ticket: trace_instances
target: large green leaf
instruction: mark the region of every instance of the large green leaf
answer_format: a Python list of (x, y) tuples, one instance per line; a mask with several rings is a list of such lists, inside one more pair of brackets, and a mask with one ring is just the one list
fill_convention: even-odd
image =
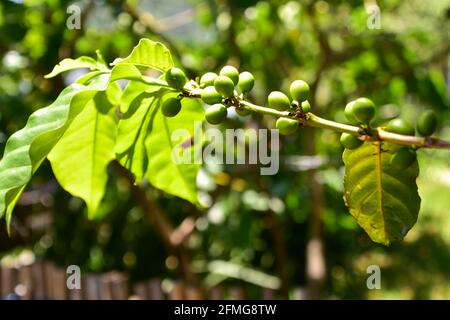
[(152, 41), (148, 39), (141, 39), (136, 47), (134, 48), (129, 56), (123, 59), (116, 59), (113, 63), (113, 65), (128, 64), (132, 64), (152, 68), (163, 72), (167, 71), (173, 67), (173, 62), (171, 57), (170, 52), (164, 45), (158, 42)]
[(94, 59), (90, 57), (83, 56), (76, 59), (67, 58), (63, 60), (53, 68), (52, 72), (46, 75), (45, 74), (45, 78), (51, 78), (63, 72), (75, 69), (83, 68), (87, 68), (91, 70), (100, 70), (105, 71), (105, 67), (100, 64)]
[(89, 82), (94, 78), (102, 74), (107, 73), (108, 72), (100, 71), (96, 70), (85, 74), (78, 78), (74, 83), (85, 84)]
[(172, 89), (167, 84), (167, 82), (157, 79), (153, 77), (143, 76), (137, 67), (131, 64), (119, 64), (114, 66), (111, 72), (111, 81), (120, 80), (130, 80), (133, 82), (139, 82), (143, 85), (149, 87), (149, 86), (158, 88), (162, 87), (166, 87)]
[[(201, 167), (201, 163), (178, 163), (173, 160), (173, 155), (184, 141), (190, 141), (194, 136), (195, 124), (201, 124), (204, 119), (204, 109), (199, 101), (192, 99), (184, 99), (182, 102), (182, 108), (180, 113), (176, 116), (172, 118), (165, 117), (162, 113), (159, 106), (155, 111), (152, 119), (151, 130), (145, 143), (147, 149), (149, 162), (148, 169), (146, 176), (152, 185), (168, 193), (185, 199), (195, 204), (198, 204), (196, 179), (198, 171)], [(177, 129), (185, 132), (188, 136), (182, 137), (182, 141), (173, 141), (172, 134)], [(187, 146), (185, 152), (191, 153), (193, 147)], [(201, 146), (201, 142), (197, 141), (196, 147)]]
[(419, 171), (417, 161), (406, 170), (398, 170), (390, 165), (390, 157), (400, 147), (391, 143), (378, 142), (366, 142), (359, 148), (352, 150), (345, 149), (343, 156), (345, 167), (344, 187), (345, 193), (344, 197), (351, 214), (368, 234), (373, 241), (387, 245), (394, 241), (401, 240), (412, 227), (416, 223), (420, 206), (420, 199), (417, 189), (416, 181)]
[[(147, 90), (150, 89), (148, 85), (142, 82), (138, 81), (130, 81), (124, 90), (122, 94), (120, 99), (119, 108), (120, 112), (125, 114), (124, 118), (128, 118), (132, 115), (129, 113), (127, 113), (131, 105), (136, 98)], [(157, 90), (161, 88), (155, 87), (154, 89)], [(138, 109), (133, 109), (132, 113)]]
[(5, 148), (4, 155), (0, 163), (0, 216), (7, 212), (7, 220), (9, 220), (13, 208), (18, 198), (33, 174), (54, 146), (62, 136), (76, 115), (78, 115), (89, 100), (99, 91), (105, 90), (109, 81), (109, 75), (101, 75), (95, 79), (87, 86), (75, 83), (64, 89), (54, 103), (47, 107), (38, 110), (31, 115), (25, 127), (11, 136), (8, 140)]
[(131, 64), (121, 64), (114, 66), (111, 72), (111, 81), (119, 80), (123, 79), (132, 80), (143, 81), (142, 79), (142, 75), (138, 68)]
[(48, 156), (54, 173), (61, 186), (73, 195), (82, 198), (87, 204), (89, 218), (95, 218), (99, 204), (104, 195), (106, 183), (108, 178), (107, 169), (108, 164), (115, 158), (114, 148), (116, 137), (117, 119), (114, 108), (118, 103), (120, 95), (120, 87), (112, 82), (107, 91), (99, 92), (88, 103), (80, 114), (75, 118), (70, 126)]
[[(130, 80), (126, 86), (120, 99), (120, 108), (119, 108), (122, 113), (126, 113), (134, 99), (138, 96), (145, 91), (148, 92), (154, 92), (158, 91), (162, 89), (159, 85), (160, 84), (164, 87), (168, 86), (166, 83), (158, 79), (146, 77), (142, 75), (138, 69), (133, 65), (124, 65), (118, 65), (113, 68), (111, 74), (111, 82), (119, 79)], [(158, 94), (162, 94), (161, 92)], [(130, 116), (128, 113), (128, 117)]]
[[(127, 87), (121, 100), (121, 104), (126, 105), (128, 100), (128, 107), (119, 122), (117, 140), (115, 148), (118, 161), (134, 175), (136, 183), (140, 183), (144, 177), (148, 164), (148, 158), (145, 147), (145, 140), (149, 132), (151, 120), (153, 115), (152, 111), (159, 101), (161, 93), (155, 92), (144, 92), (145, 88), (139, 83), (135, 86)], [(124, 95), (127, 91), (127, 96)]]

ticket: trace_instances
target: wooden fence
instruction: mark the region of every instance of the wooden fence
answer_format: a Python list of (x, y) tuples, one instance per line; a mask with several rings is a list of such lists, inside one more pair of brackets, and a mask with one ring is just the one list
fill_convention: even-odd
[[(0, 299), (39, 299), (62, 300), (77, 300), (81, 299), (92, 300), (99, 300), (154, 299), (158, 300), (169, 299), (179, 300), (184, 299), (192, 300), (205, 298), (212, 299), (232, 299), (241, 300), (246, 298), (245, 290), (240, 286), (225, 287), (220, 285), (213, 288), (205, 294), (196, 288), (185, 285), (182, 281), (168, 281), (169, 285), (163, 286), (161, 279), (155, 278), (132, 284), (127, 274), (120, 272), (111, 272), (100, 274), (91, 274), (81, 273), (81, 289), (68, 289), (67, 280), (70, 275), (63, 269), (47, 261), (36, 261), (32, 264), (17, 266), (0, 266)], [(262, 288), (258, 299), (276, 299), (276, 291)]]

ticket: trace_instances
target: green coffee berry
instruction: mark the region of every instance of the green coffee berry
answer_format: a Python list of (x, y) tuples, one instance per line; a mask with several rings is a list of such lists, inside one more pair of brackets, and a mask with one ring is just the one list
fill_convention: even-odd
[(235, 108), (236, 113), (241, 116), (246, 116), (250, 114), (251, 112), (248, 110), (241, 108)]
[(354, 104), (351, 109), (352, 109), (354, 118), (361, 123), (365, 124), (369, 124), (369, 123), (373, 118), (375, 114), (375, 106), (373, 102), (369, 99), (365, 98), (360, 98), (356, 99)]
[(200, 79), (200, 85), (202, 85), (204, 87), (212, 86), (214, 85), (214, 81), (217, 77), (218, 76), (216, 73), (212, 72), (206, 72)]
[(206, 110), (205, 115), (206, 120), (211, 124), (218, 124), (222, 122), (227, 116), (227, 108), (222, 104), (214, 104)]
[(276, 109), (280, 111), (284, 111), (290, 108), (290, 101), (288, 97), (282, 92), (278, 91), (274, 91), (269, 94), (268, 99), (268, 104), (270, 108)]
[(213, 86), (208, 86), (202, 90), (201, 97), (202, 100), (207, 104), (212, 105), (218, 103), (220, 103), (222, 100), (222, 95), (216, 91), (215, 87)]
[(255, 80), (253, 75), (249, 72), (245, 71), (239, 74), (239, 80), (237, 86), (239, 90), (243, 93), (245, 93), (249, 92), (253, 88)]
[(298, 125), (299, 125), (297, 121), (293, 119), (280, 117), (282, 118), (278, 118), (276, 122), (276, 127), (280, 132), (280, 133), (284, 135), (288, 135), (293, 133), (298, 129)]
[(225, 66), (220, 70), (219, 75), (228, 77), (229, 78), (233, 81), (234, 85), (237, 85), (239, 80), (239, 72), (235, 67), (228, 65), (226, 66)]
[(360, 140), (354, 136), (350, 134), (346, 133), (342, 133), (340, 139), (340, 143), (347, 149), (355, 149), (362, 145), (363, 143), (364, 142)]
[(164, 116), (169, 117), (173, 117), (177, 115), (180, 112), (181, 108), (181, 103), (179, 99), (174, 97), (170, 97), (165, 100), (162, 105), (161, 109)]
[(348, 121), (352, 124), (357, 124), (358, 122), (354, 116), (353, 111), (353, 107), (355, 103), (355, 101), (352, 101), (348, 103), (345, 108), (344, 113)]
[(415, 131), (413, 126), (410, 122), (400, 118), (398, 118), (391, 120), (387, 125), (386, 130), (390, 132), (405, 135), (414, 135)]
[(227, 76), (219, 75), (214, 81), (214, 86), (217, 92), (221, 94), (225, 97), (229, 97), (233, 95), (234, 91), (234, 84), (232, 80), (228, 77)]
[(310, 91), (309, 85), (304, 81), (302, 80), (296, 80), (290, 84), (290, 92), (292, 99), (301, 102), (305, 101), (308, 98)]
[(302, 111), (306, 113), (311, 111), (311, 106), (308, 100), (306, 100), (301, 103), (301, 107)]
[(407, 168), (413, 164), (416, 159), (416, 152), (412, 149), (407, 147), (403, 147), (396, 151), (392, 156), (390, 160), (391, 165), (398, 169), (402, 170)]
[(165, 78), (169, 86), (179, 90), (183, 89), (183, 88), (187, 81), (187, 79), (184, 73), (181, 69), (175, 67), (170, 69), (170, 70), (166, 72)]
[(428, 136), (432, 135), (435, 131), (437, 127), (437, 117), (434, 111), (430, 110), (427, 110), (418, 117), (416, 125), (418, 133), (422, 136)]

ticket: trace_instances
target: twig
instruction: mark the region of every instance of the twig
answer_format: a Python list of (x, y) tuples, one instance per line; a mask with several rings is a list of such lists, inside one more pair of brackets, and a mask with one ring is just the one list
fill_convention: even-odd
[(172, 231), (169, 238), (170, 242), (173, 246), (178, 246), (182, 245), (187, 238), (194, 232), (195, 228), (195, 219), (192, 217), (188, 217), (183, 220), (183, 221), (176, 229)]
[(289, 293), (289, 283), (288, 260), (288, 255), (283, 232), (282, 228), (279, 223), (273, 211), (269, 210), (265, 219), (266, 225), (270, 232), (274, 243), (276, 260), (276, 266), (281, 282), (280, 291), (284, 298), (288, 299)]
[(378, 138), (377, 140), (390, 142), (403, 145), (409, 145), (424, 148), (446, 149), (450, 150), (450, 141), (447, 141), (440, 139), (432, 137), (423, 137), (409, 136), (392, 133), (385, 130), (381, 128), (377, 128)]
[(113, 162), (114, 169), (123, 177), (127, 179), (129, 183), (131, 193), (138, 203), (143, 209), (148, 219), (155, 227), (156, 231), (165, 245), (167, 249), (177, 256), (180, 263), (180, 267), (186, 282), (198, 286), (198, 277), (191, 271), (190, 264), (190, 257), (187, 251), (183, 245), (183, 241), (173, 242), (172, 238), (175, 231), (176, 230), (167, 216), (159, 206), (153, 202), (149, 200), (144, 190), (134, 184), (133, 179), (130, 173), (118, 163)]
[[(325, 193), (324, 188), (318, 178), (317, 170), (312, 170), (308, 172), (308, 183), (310, 187), (311, 203), (311, 213), (308, 223), (308, 235), (306, 247), (306, 276), (308, 299), (320, 299), (322, 288), (325, 281), (326, 273), (325, 251), (323, 241), (323, 216), (325, 205)], [(322, 58), (319, 67), (316, 72), (314, 80), (311, 85), (310, 101), (314, 106), (316, 103), (316, 93), (323, 74), (329, 66), (333, 54), (328, 42), (328, 37), (320, 28), (318, 24), (313, 6), (308, 6), (314, 31), (317, 35), (318, 41), (321, 48)], [(317, 154), (315, 140), (315, 130), (307, 130), (306, 135), (306, 150), (309, 155), (313, 156)], [(300, 119), (305, 119), (309, 124), (318, 126), (323, 125), (332, 127), (335, 124), (310, 113)], [(355, 128), (345, 127), (341, 129), (353, 130)]]

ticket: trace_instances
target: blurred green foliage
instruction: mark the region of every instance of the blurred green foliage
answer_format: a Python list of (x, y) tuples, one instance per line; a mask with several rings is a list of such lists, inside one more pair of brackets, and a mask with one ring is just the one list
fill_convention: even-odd
[[(344, 122), (343, 108), (348, 100), (365, 95), (378, 105), (378, 122), (382, 123), (398, 114), (412, 120), (424, 109), (434, 109), (439, 114), (441, 138), (450, 139), (449, 61), (450, 43), (450, 2), (441, 0), (383, 1), (378, 16), (372, 1), (257, 1), (253, 0), (119, 1), (8, 0), (0, 2), (0, 149), (2, 153), (6, 138), (24, 125), (28, 115), (34, 110), (50, 103), (75, 74), (47, 80), (43, 78), (62, 58), (94, 55), (99, 48), (107, 61), (126, 56), (141, 37), (147, 37), (164, 42), (191, 78), (208, 71), (218, 71), (222, 65), (229, 63), (255, 74), (256, 82), (251, 99), (263, 104), (271, 90), (287, 90), (291, 81), (300, 78), (310, 82), (313, 94), (311, 104), (315, 113)], [(326, 264), (326, 281), (321, 294), (324, 298), (426, 298), (444, 299), (450, 297), (450, 220), (448, 195), (450, 191), (450, 153), (429, 150), (419, 152), (420, 166), (419, 191), (423, 200), (418, 222), (404, 241), (386, 248), (373, 244), (348, 214), (342, 199), (342, 150), (337, 132), (305, 129), (298, 134), (283, 138), (281, 171), (275, 176), (261, 176), (253, 166), (205, 167), (202, 173), (201, 196), (213, 205), (209, 210), (199, 211), (187, 203), (149, 188), (147, 192), (177, 226), (187, 216), (196, 217), (196, 229), (186, 242), (192, 257), (192, 268), (216, 260), (224, 260), (282, 278), (291, 293), (306, 285), (306, 244), (309, 238), (309, 221), (316, 206), (323, 206), (323, 230)], [(84, 204), (56, 187), (47, 192), (52, 200), (19, 206), (16, 225), (24, 221), (27, 214), (49, 210), (54, 218), (49, 231), (34, 234), (25, 245), (63, 265), (76, 264), (89, 271), (127, 270), (135, 280), (152, 276), (176, 277), (177, 262), (165, 249), (159, 237), (130, 192), (127, 182), (111, 169), (106, 198), (102, 205), (103, 218), (88, 222)], [(274, 119), (266, 117), (244, 118), (232, 117), (224, 127), (274, 127)], [(27, 191), (47, 190), (48, 182), (55, 184), (50, 167), (47, 163), (39, 171)], [(366, 267), (376, 263), (382, 268), (382, 290), (368, 290), (366, 286)], [(81, 29), (70, 29), (66, 27), (67, 7), (72, 4), (81, 7)], [(318, 168), (316, 174), (323, 187), (323, 204), (314, 202), (309, 174), (311, 168)], [(214, 277), (210, 269), (198, 268), (198, 273), (206, 284), (242, 281), (238, 279)], [(246, 284), (249, 295), (253, 294), (255, 284)], [(371, 22), (379, 21), (379, 28), (369, 28)]]

